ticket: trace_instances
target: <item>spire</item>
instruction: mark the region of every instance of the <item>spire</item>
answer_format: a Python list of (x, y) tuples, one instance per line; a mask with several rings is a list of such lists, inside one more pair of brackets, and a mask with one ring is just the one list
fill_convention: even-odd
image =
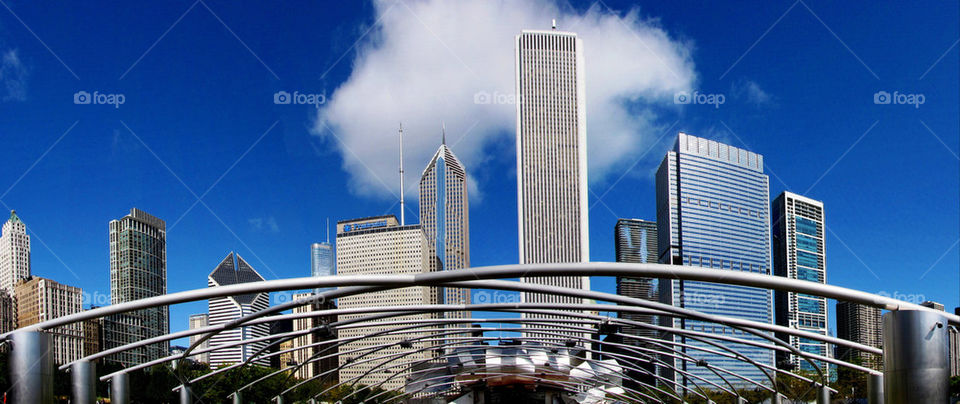
[(329, 218), (326, 218), (326, 241), (328, 245), (329, 243)]
[(399, 163), (400, 185), (400, 203), (401, 217), (400, 215), (401, 226), (405, 226), (405, 215), (404, 192), (404, 184), (403, 177), (404, 173), (403, 166), (403, 144), (402, 137), (403, 133), (402, 126), (402, 121), (399, 128)]
[(16, 211), (15, 210), (11, 210), (10, 221), (15, 222), (22, 222), (16, 213)]
[(442, 145), (444, 145), (446, 144), (445, 139), (445, 124), (442, 120)]

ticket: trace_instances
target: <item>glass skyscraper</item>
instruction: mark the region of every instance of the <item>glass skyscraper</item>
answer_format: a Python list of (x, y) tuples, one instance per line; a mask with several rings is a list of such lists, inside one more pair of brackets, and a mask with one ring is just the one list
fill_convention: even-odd
[[(333, 245), (327, 241), (320, 243), (313, 243), (310, 250), (311, 258), (311, 276), (317, 277), (322, 276), (331, 276), (336, 274), (335, 267), (335, 255)], [(318, 288), (313, 291), (318, 294), (324, 291), (335, 289), (333, 288)]]
[[(655, 222), (633, 219), (619, 219), (614, 227), (615, 239), (616, 261), (626, 263), (657, 263), (657, 230)], [(618, 276), (616, 281), (617, 295), (654, 301), (658, 300), (653, 278), (635, 278)], [(658, 333), (652, 329), (628, 326), (623, 326), (623, 332), (627, 334), (649, 337), (655, 337)], [(631, 320), (653, 324), (655, 316), (644, 314), (638, 314), (622, 313), (619, 317)], [(639, 341), (630, 339), (624, 341), (629, 344), (637, 345)]]
[[(772, 216), (772, 233), (774, 268), (774, 275), (826, 284), (824, 214), (823, 203), (789, 192), (784, 192), (773, 201)], [(776, 304), (776, 324), (822, 335), (827, 335), (828, 314), (827, 309), (827, 298), (792, 292), (777, 291), (774, 293)], [(777, 337), (802, 351), (828, 357), (829, 351), (826, 343), (806, 338), (777, 333)], [(777, 357), (778, 366), (787, 369), (814, 372), (811, 364), (797, 356), (778, 352)], [(829, 373), (829, 365), (821, 361), (814, 361), (825, 373)]]
[[(658, 256), (661, 263), (708, 268), (720, 271), (740, 271), (770, 275), (770, 234), (768, 177), (763, 174), (763, 159), (761, 155), (714, 141), (680, 133), (674, 146), (663, 159), (656, 176), (658, 243)], [(772, 293), (768, 290), (741, 286), (679, 280), (659, 281), (659, 297), (661, 302), (713, 315), (728, 316), (772, 324)], [(681, 336), (667, 335), (668, 339), (689, 345), (674, 347), (695, 358), (758, 381), (767, 379), (764, 373), (748, 362), (713, 354), (694, 348), (717, 349), (697, 341)], [(660, 320), (662, 325), (716, 335), (724, 335), (766, 344), (768, 340), (719, 324), (664, 316)], [(774, 365), (774, 354), (768, 349), (720, 341), (726, 346), (737, 351), (759, 363)], [(696, 376), (718, 383), (725, 383), (708, 368), (686, 361), (676, 360), (675, 367)], [(692, 380), (682, 374), (667, 372), (666, 376), (690, 386)]]

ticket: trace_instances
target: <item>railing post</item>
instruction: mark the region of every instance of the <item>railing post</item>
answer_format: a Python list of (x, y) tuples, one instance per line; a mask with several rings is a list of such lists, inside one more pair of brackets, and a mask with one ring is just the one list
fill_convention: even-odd
[(947, 321), (945, 317), (932, 311), (920, 310), (898, 310), (888, 312), (883, 315), (883, 342), (884, 384), (883, 393), (886, 404), (929, 403), (948, 403), (949, 383)]
[(118, 373), (111, 378), (110, 389), (110, 393), (111, 404), (130, 404), (129, 389), (129, 376), (125, 373)]
[(31, 331), (22, 331), (11, 334), (12, 346), (9, 363), (11, 380), (13, 391), (13, 403), (19, 404), (54, 403), (53, 389), (53, 359), (50, 354), (49, 335), (43, 332)]
[(884, 383), (882, 375), (870, 374), (872, 375), (868, 375), (868, 383), (867, 387), (868, 391), (868, 404), (884, 404), (884, 396), (883, 385)]
[(72, 404), (94, 404), (96, 401), (96, 364), (90, 361), (77, 361), (70, 366), (72, 394)]
[(190, 387), (186, 385), (182, 385), (179, 391), (180, 404), (192, 404), (192, 392)]
[(231, 395), (233, 404), (242, 404), (243, 402), (242, 394), (240, 391), (236, 391)]

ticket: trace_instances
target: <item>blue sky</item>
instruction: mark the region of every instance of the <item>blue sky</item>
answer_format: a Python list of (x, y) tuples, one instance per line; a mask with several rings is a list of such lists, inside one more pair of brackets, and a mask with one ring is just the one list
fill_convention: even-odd
[[(487, 30), (477, 12), (437, 1), (239, 3), (208, 0), (103, 6), (87, 3), (53, 6), (8, 0), (0, 11), (0, 207), (17, 210), (33, 237), (32, 273), (105, 295), (109, 293), (107, 223), (137, 206), (168, 221), (168, 289), (174, 291), (206, 287), (206, 276), (229, 251), (237, 251), (268, 279), (309, 275), (309, 244), (325, 237), (324, 222), (396, 212), (394, 166), (395, 146), (389, 142), (399, 120), (410, 120), (407, 173), (419, 173), (439, 139), (440, 122), (445, 120), (454, 152), (464, 156), (472, 179), (471, 244), (473, 266), (517, 262), (514, 134), (508, 125), (513, 108), (485, 109), (468, 96), (513, 80), (490, 72), (512, 71), (513, 35), (525, 28), (547, 29), (553, 17), (510, 2), (465, 3), (504, 17), (492, 34), (473, 44), (471, 30)], [(954, 2), (854, 4), (819, 1), (724, 4), (712, 2), (538, 2), (534, 4), (556, 13), (563, 29), (582, 30), (587, 57), (587, 92), (599, 100), (586, 106), (591, 153), (590, 239), (592, 260), (613, 261), (613, 226), (617, 217), (655, 218), (653, 171), (679, 131), (717, 139), (764, 155), (773, 198), (786, 188), (826, 204), (828, 283), (874, 292), (926, 297), (952, 307), (960, 303), (958, 271), (958, 156), (958, 5)], [(275, 105), (272, 96), (278, 91), (324, 94), (326, 106)], [(675, 105), (672, 97), (679, 91), (724, 95), (723, 105)], [(77, 91), (124, 95), (122, 106), (74, 104)], [(922, 94), (923, 105), (874, 104), (875, 93)], [(205, 302), (174, 307), (171, 328), (185, 329), (187, 315), (206, 310)], [(404, 42), (406, 33), (434, 34), (413, 51)], [(594, 279), (594, 289), (613, 291), (612, 279)], [(609, 58), (610, 48), (624, 50), (618, 58)], [(529, 27), (509, 25), (534, 18)], [(448, 34), (451, 24), (465, 35)], [(471, 55), (501, 55), (479, 60)], [(418, 88), (394, 88), (413, 82)]]

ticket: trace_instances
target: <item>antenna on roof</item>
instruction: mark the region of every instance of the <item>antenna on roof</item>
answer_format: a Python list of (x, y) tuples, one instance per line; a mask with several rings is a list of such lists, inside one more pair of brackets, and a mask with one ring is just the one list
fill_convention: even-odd
[(442, 120), (442, 145), (445, 145), (445, 124)]
[(553, 19), (552, 22), (552, 29), (555, 30), (557, 29), (557, 26), (556, 19)]
[(329, 243), (329, 218), (326, 218), (326, 241), (328, 245)]
[(404, 193), (404, 186), (403, 177), (404, 173), (403, 166), (403, 144), (402, 139), (403, 131), (401, 122), (399, 130), (399, 163), (400, 185), (400, 199), (401, 221), (401, 226), (405, 226), (405, 216)]

